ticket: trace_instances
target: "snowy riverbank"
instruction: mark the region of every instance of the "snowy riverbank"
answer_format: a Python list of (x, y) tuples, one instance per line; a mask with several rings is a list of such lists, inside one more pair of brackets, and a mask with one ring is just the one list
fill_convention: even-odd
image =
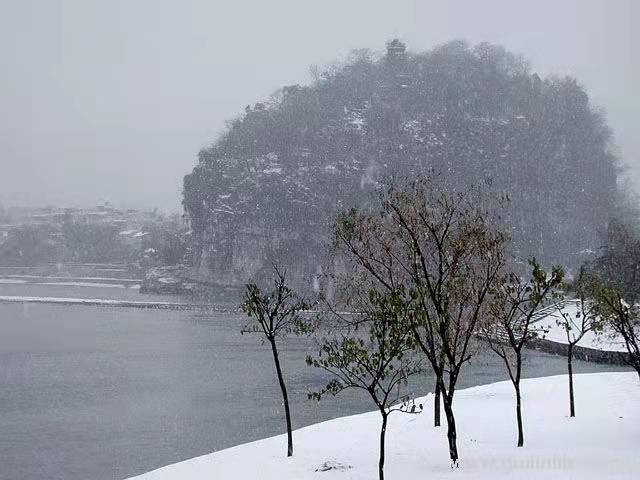
[(47, 304), (70, 305), (99, 306), (134, 308), (176, 309), (177, 310), (191, 310), (205, 308), (209, 307), (196, 304), (182, 303), (178, 302), (138, 301), (119, 300), (109, 299), (85, 298), (47, 297), (23, 296), (12, 296), (0, 295), (0, 303), (38, 303)]
[[(579, 304), (574, 301), (567, 301), (562, 310), (567, 317), (565, 319), (556, 311), (552, 308), (550, 314), (537, 321), (537, 326), (544, 331), (544, 339), (561, 344), (568, 344), (568, 338), (567, 333), (562, 322), (570, 321), (573, 322), (569, 336), (573, 340), (579, 332)], [(587, 331), (577, 344), (580, 347), (596, 350), (612, 352), (626, 352), (627, 350), (622, 338), (617, 337), (608, 332), (604, 332), (598, 335), (591, 331)], [(561, 324), (557, 324), (560, 320)]]
[[(640, 472), (640, 459), (637, 454), (637, 443), (640, 439), (640, 383), (635, 372), (578, 375), (575, 379), (577, 418), (568, 418), (567, 376), (558, 376), (523, 380), (525, 435), (525, 448), (516, 448), (515, 414), (513, 387), (509, 382), (503, 382), (461, 390), (455, 396), (462, 467), (453, 471), (449, 467), (444, 427), (432, 427), (432, 395), (424, 397), (425, 413), (417, 416), (396, 413), (391, 416), (387, 437), (387, 453), (386, 478), (405, 480), (455, 478), (478, 479), (541, 479), (556, 478), (585, 480), (606, 478), (631, 479)], [(165, 467), (134, 478), (138, 480), (189, 480), (214, 479), (307, 480), (325, 478), (359, 480), (377, 478), (377, 448), (380, 417), (377, 412), (340, 418), (294, 431), (295, 457), (285, 458), (286, 437), (282, 435), (242, 445)], [(340, 467), (327, 471), (320, 471), (324, 465)]]

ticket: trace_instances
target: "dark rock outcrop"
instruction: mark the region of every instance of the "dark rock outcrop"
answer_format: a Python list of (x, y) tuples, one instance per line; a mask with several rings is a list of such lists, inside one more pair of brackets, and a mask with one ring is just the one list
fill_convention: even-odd
[[(601, 350), (584, 347), (575, 345), (573, 351), (573, 357), (580, 360), (604, 364), (619, 365), (626, 365), (625, 360), (628, 354), (625, 352), (620, 352)], [(568, 353), (568, 345), (540, 338), (530, 340), (529, 347), (546, 353), (558, 355), (566, 357)]]

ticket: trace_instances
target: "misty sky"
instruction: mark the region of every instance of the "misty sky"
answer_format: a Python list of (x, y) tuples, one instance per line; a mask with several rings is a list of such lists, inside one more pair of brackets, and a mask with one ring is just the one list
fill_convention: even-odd
[(6, 205), (34, 205), (87, 206), (105, 199), (122, 206), (157, 207), (167, 210), (179, 210), (182, 178), (193, 167), (199, 149), (214, 140), (228, 120), (283, 85), (309, 82), (309, 64), (323, 65), (344, 58), (351, 49), (365, 47), (382, 50), (386, 41), (397, 36), (416, 52), (450, 40), (491, 41), (528, 57), (535, 72), (575, 75), (587, 88), (593, 102), (606, 110), (610, 126), (614, 129), (619, 155), (631, 167), (630, 174), (640, 186), (640, 138), (637, 129), (640, 101), (639, 32), (640, 4), (639, 0), (467, 1), (281, 0), (227, 1), (205, 0), (0, 0), (0, 202)]

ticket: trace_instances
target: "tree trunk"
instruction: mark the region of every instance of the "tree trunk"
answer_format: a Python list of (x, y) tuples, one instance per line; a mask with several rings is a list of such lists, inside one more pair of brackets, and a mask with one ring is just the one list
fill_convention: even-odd
[(448, 395), (443, 394), (442, 396), (447, 424), (447, 434), (451, 463), (452, 461), (452, 466), (458, 466), (457, 434), (454, 413), (453, 414), (452, 398)]
[(638, 361), (634, 361), (636, 362), (631, 363), (631, 366), (637, 371), (639, 379), (640, 379), (640, 362)]
[(379, 459), (379, 480), (384, 480), (384, 473), (385, 451), (385, 440), (387, 423), (388, 413), (381, 409), (382, 417), (382, 424), (380, 434)]
[(438, 383), (440, 384), (441, 396), (443, 403), (447, 425), (447, 434), (451, 463), (451, 467), (458, 466), (457, 434), (454, 414), (453, 409), (453, 396), (455, 392), (453, 383), (450, 378), (450, 389), (448, 392), (444, 386), (444, 380), (442, 376), (438, 378)]
[(570, 412), (570, 417), (575, 417), (575, 406), (574, 397), (573, 374), (572, 361), (573, 349), (573, 345), (569, 343), (568, 350), (568, 364), (569, 386), (569, 390)]
[(524, 444), (523, 425), (522, 419), (521, 402), (521, 397), (519, 379), (515, 383), (514, 381), (514, 385), (516, 393), (516, 409), (518, 432), (518, 439), (517, 446), (521, 448)]
[(437, 378), (436, 380), (434, 398), (434, 426), (437, 427), (441, 426), (441, 408), (440, 403), (441, 393), (440, 380)]
[(286, 419), (287, 435), (287, 456), (289, 457), (293, 455), (293, 450), (292, 429), (289, 405), (287, 392), (280, 363), (276, 344), (274, 340), (270, 340), (278, 379), (282, 393)]

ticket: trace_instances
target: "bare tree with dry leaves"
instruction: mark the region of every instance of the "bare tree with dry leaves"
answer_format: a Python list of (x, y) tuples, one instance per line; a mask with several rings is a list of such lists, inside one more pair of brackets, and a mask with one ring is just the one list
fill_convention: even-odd
[(504, 362), (510, 379), (514, 387), (516, 396), (517, 446), (522, 447), (524, 443), (522, 412), (522, 400), (520, 384), (522, 376), (523, 350), (540, 333), (539, 329), (534, 323), (536, 313), (553, 294), (555, 288), (560, 286), (565, 273), (561, 267), (554, 267), (549, 275), (541, 267), (534, 258), (529, 261), (531, 268), (530, 278), (525, 278), (512, 271), (502, 275), (500, 281), (492, 293), (492, 298), (487, 310), (486, 320), (480, 326), (480, 331), (483, 338), (487, 340), (490, 347)]
[(395, 412), (418, 414), (422, 411), (422, 405), (416, 405), (406, 391), (408, 377), (421, 372), (421, 363), (414, 353), (412, 333), (406, 329), (406, 318), (410, 312), (404, 288), (391, 291), (379, 291), (373, 288), (360, 289), (358, 284), (350, 283), (342, 286), (352, 291), (347, 307), (351, 313), (345, 314), (332, 309), (333, 328), (319, 340), (319, 354), (315, 357), (307, 356), (307, 363), (330, 373), (333, 377), (322, 390), (309, 394), (310, 398), (320, 400), (325, 393), (336, 395), (347, 389), (356, 389), (366, 392), (379, 410), (381, 418), (378, 471), (380, 480), (384, 480), (385, 445), (388, 417)]
[(570, 286), (570, 291), (577, 297), (571, 302), (557, 302), (557, 325), (562, 328), (566, 336), (567, 344), (567, 363), (569, 382), (569, 403), (570, 417), (575, 417), (575, 400), (573, 370), (573, 359), (575, 347), (584, 337), (588, 332), (601, 332), (602, 323), (597, 313), (597, 304), (589, 297), (597, 283), (597, 279), (582, 267), (577, 278)]
[(256, 333), (262, 336), (269, 344), (271, 348), (278, 381), (281, 390), (285, 412), (287, 435), (287, 456), (293, 456), (293, 446), (292, 425), (288, 395), (278, 349), (278, 340), (297, 329), (302, 323), (299, 313), (308, 308), (307, 303), (288, 287), (286, 277), (286, 270), (274, 263), (273, 268), (273, 286), (271, 290), (265, 293), (254, 283), (246, 284), (243, 301), (240, 307), (242, 311), (250, 317), (250, 321), (243, 327), (242, 333)]
[(596, 311), (603, 323), (603, 330), (617, 340), (621, 340), (626, 350), (625, 354), (620, 356), (622, 360), (636, 371), (640, 378), (640, 304), (630, 301), (626, 302), (621, 289), (601, 280), (592, 291), (592, 297), (596, 303)]
[[(408, 317), (407, 328), (412, 332), (416, 349), (426, 357), (434, 373), (441, 393), (447, 424), (447, 435), (452, 466), (458, 466), (457, 432), (453, 404), (456, 386), (463, 366), (471, 359), (477, 349), (473, 339), (505, 261), (504, 249), (509, 240), (491, 210), (482, 207), (485, 203), (479, 191), (474, 189), (458, 192), (430, 177), (421, 177), (399, 188), (391, 187), (382, 194), (379, 210), (374, 212), (353, 210), (338, 217), (336, 228), (336, 243), (340, 251), (345, 253), (350, 265), (368, 274), (373, 282), (390, 291), (405, 285), (410, 297), (412, 315)], [(496, 199), (486, 202), (493, 207)]]

